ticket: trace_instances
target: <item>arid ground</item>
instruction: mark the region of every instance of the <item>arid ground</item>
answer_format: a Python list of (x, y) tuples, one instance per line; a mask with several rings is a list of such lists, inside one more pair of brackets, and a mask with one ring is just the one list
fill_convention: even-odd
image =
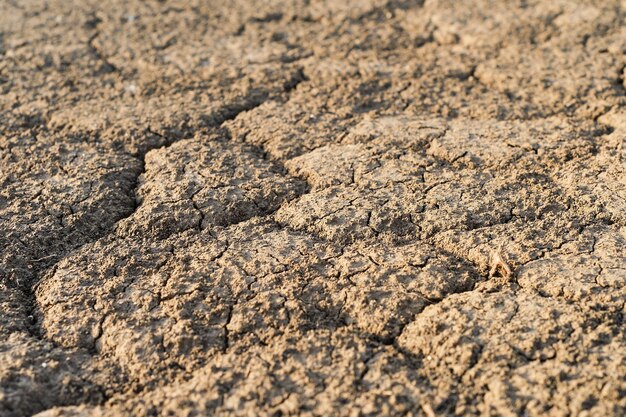
[(0, 417), (175, 416), (623, 416), (626, 412), (626, 1), (563, 0), (471, 1), (369, 0), (134, 0), (1, 0), (0, 9)]

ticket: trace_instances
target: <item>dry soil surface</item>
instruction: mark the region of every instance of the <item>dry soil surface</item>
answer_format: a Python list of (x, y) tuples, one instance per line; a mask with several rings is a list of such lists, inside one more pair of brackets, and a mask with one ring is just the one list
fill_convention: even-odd
[(135, 1), (2, 0), (0, 8), (0, 416), (78, 417), (97, 416), (453, 416), (623, 416), (626, 412), (626, 89), (626, 3), (622, 1), (285, 0)]

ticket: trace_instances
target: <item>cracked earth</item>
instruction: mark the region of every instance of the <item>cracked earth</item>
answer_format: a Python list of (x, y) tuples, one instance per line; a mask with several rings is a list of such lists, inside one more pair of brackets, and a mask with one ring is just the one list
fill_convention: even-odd
[(74, 417), (235, 415), (240, 416), (621, 416), (626, 414), (626, 5), (625, 1), (438, 1), (405, 0), (121, 1), (5, 0), (0, 7), (0, 416)]

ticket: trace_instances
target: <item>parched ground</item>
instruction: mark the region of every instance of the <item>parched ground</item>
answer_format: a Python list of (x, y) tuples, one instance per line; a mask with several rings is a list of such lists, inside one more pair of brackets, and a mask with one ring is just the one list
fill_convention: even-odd
[(626, 412), (626, 2), (618, 1), (237, 0), (137, 1), (4, 0), (0, 2), (0, 417), (152, 416), (623, 416)]

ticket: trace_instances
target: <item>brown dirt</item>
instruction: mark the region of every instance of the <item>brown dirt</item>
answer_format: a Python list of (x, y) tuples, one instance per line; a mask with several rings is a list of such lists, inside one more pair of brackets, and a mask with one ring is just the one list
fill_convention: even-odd
[(52, 417), (181, 415), (312, 416), (620, 416), (626, 414), (626, 69), (626, 3), (622, 1), (444, 1), (397, 0), (129, 1), (5, 0), (0, 9), (0, 416)]

